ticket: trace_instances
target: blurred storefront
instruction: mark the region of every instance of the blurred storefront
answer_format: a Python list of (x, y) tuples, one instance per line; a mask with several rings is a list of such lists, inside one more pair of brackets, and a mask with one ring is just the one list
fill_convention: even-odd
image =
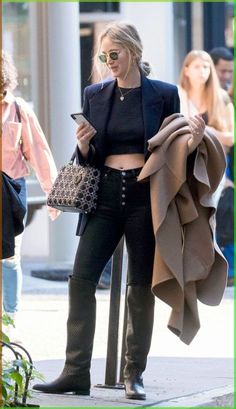
[[(81, 110), (83, 88), (96, 78), (92, 74), (92, 55), (95, 41), (99, 32), (107, 22), (115, 20), (127, 20), (133, 22), (137, 27), (143, 40), (144, 56), (153, 66), (153, 77), (169, 82), (177, 82), (181, 64), (186, 53), (193, 48), (209, 50), (216, 46), (227, 46), (233, 49), (233, 2), (145, 2), (141, 3), (123, 2), (60, 2), (56, 3), (44, 2), (3, 2), (3, 47), (13, 55), (19, 74), (18, 94), (27, 100), (34, 108), (47, 137), (56, 161), (58, 168), (70, 158), (75, 146), (74, 132), (76, 127), (70, 117), (70, 113)], [(77, 216), (64, 214), (53, 224), (48, 219), (44, 203), (45, 199), (33, 174), (28, 178), (29, 204), (31, 209), (38, 209), (26, 230), (23, 248), (24, 256), (44, 259), (51, 263), (72, 262), (77, 242), (75, 232)]]

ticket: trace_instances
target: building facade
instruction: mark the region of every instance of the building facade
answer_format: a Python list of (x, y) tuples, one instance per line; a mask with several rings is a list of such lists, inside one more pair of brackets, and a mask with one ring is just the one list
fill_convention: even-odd
[[(81, 110), (83, 88), (94, 80), (91, 63), (94, 46), (99, 31), (109, 22), (115, 20), (127, 20), (136, 25), (143, 41), (144, 51), (144, 59), (150, 62), (153, 68), (152, 77), (177, 84), (179, 72), (184, 56), (193, 48), (209, 50), (214, 47), (225, 45), (233, 49), (233, 2), (212, 3), (208, 2), (160, 2), (61, 2), (56, 3), (46, 2), (33, 2), (3, 3), (3, 47), (13, 55), (19, 74), (19, 86), (17, 92), (33, 106), (47, 137), (58, 168), (62, 166), (70, 157), (75, 147), (75, 132), (76, 126), (70, 118), (70, 114)], [(28, 189), (30, 214), (34, 215), (26, 229), (23, 247), (23, 256), (43, 260), (50, 264), (72, 264), (78, 240), (75, 236), (77, 215), (62, 214), (53, 224), (48, 218), (45, 204), (45, 199), (33, 174), (28, 179)]]

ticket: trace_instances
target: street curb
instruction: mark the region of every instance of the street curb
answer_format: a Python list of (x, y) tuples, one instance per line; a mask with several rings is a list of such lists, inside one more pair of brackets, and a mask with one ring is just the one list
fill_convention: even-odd
[[(40, 394), (36, 393), (31, 403), (39, 404), (43, 409), (50, 408), (51, 409), (59, 407), (63, 409), (77, 408), (79, 409), (96, 407), (97, 409), (104, 408), (104, 409), (122, 407), (127, 409), (132, 407), (137, 409), (146, 408), (155, 408), (160, 407), (164, 409), (169, 407), (174, 408), (182, 408), (205, 407), (218, 408), (216, 407), (233, 408), (233, 399), (234, 395), (232, 391), (233, 387), (232, 385), (224, 387), (213, 389), (206, 391), (202, 391), (198, 393), (186, 395), (182, 397), (171, 398), (170, 400), (166, 400), (156, 401), (153, 399), (148, 400), (145, 405), (143, 401), (137, 401), (137, 400), (126, 402), (123, 398), (119, 399), (119, 397), (114, 395), (103, 397), (100, 395), (98, 400), (93, 391), (90, 397), (80, 397), (79, 406), (75, 403), (75, 396), (71, 395), (57, 395), (53, 396), (46, 394)], [(47, 402), (45, 406), (45, 401)]]
[(212, 407), (210, 408), (217, 407), (221, 407), (228, 408), (235, 407), (234, 402), (234, 393), (229, 393), (231, 394), (223, 395), (224, 396), (214, 398), (212, 401), (200, 406), (208, 407)]
[[(152, 405), (147, 406), (160, 407), (182, 407), (180, 408), (204, 407), (234, 407), (234, 393), (232, 384), (227, 386), (206, 391), (202, 391), (198, 393), (177, 398), (172, 398), (171, 400), (159, 402)], [(230, 405), (226, 404), (230, 401)], [(140, 407), (145, 407), (144, 405)]]

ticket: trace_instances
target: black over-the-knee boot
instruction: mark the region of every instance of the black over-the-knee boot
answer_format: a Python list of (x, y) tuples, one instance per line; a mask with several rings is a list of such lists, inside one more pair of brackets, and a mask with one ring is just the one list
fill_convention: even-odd
[(126, 393), (126, 398), (131, 399), (146, 399), (146, 395), (144, 389), (142, 375), (146, 367), (148, 353), (150, 348), (152, 335), (154, 314), (154, 297), (151, 291), (151, 286), (129, 285), (127, 293), (128, 315), (127, 322), (126, 345), (126, 364), (124, 370), (124, 381)]
[(90, 391), (90, 368), (95, 328), (96, 308), (96, 297), (95, 299), (96, 284), (82, 279), (77, 279), (72, 276), (69, 281), (69, 314), (67, 324), (67, 336), (66, 361), (61, 375), (54, 381), (50, 383), (40, 384), (33, 385), (33, 389), (47, 393), (62, 393), (71, 392), (82, 395), (89, 395)]

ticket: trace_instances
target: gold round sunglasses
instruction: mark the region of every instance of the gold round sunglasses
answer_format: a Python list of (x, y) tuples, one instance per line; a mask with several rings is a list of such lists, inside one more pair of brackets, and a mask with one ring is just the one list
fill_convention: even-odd
[(120, 57), (119, 56), (120, 51), (112, 51), (107, 53), (103, 53), (99, 55), (98, 56), (99, 60), (103, 63), (107, 63), (108, 57), (108, 55), (111, 60), (116, 60)]

